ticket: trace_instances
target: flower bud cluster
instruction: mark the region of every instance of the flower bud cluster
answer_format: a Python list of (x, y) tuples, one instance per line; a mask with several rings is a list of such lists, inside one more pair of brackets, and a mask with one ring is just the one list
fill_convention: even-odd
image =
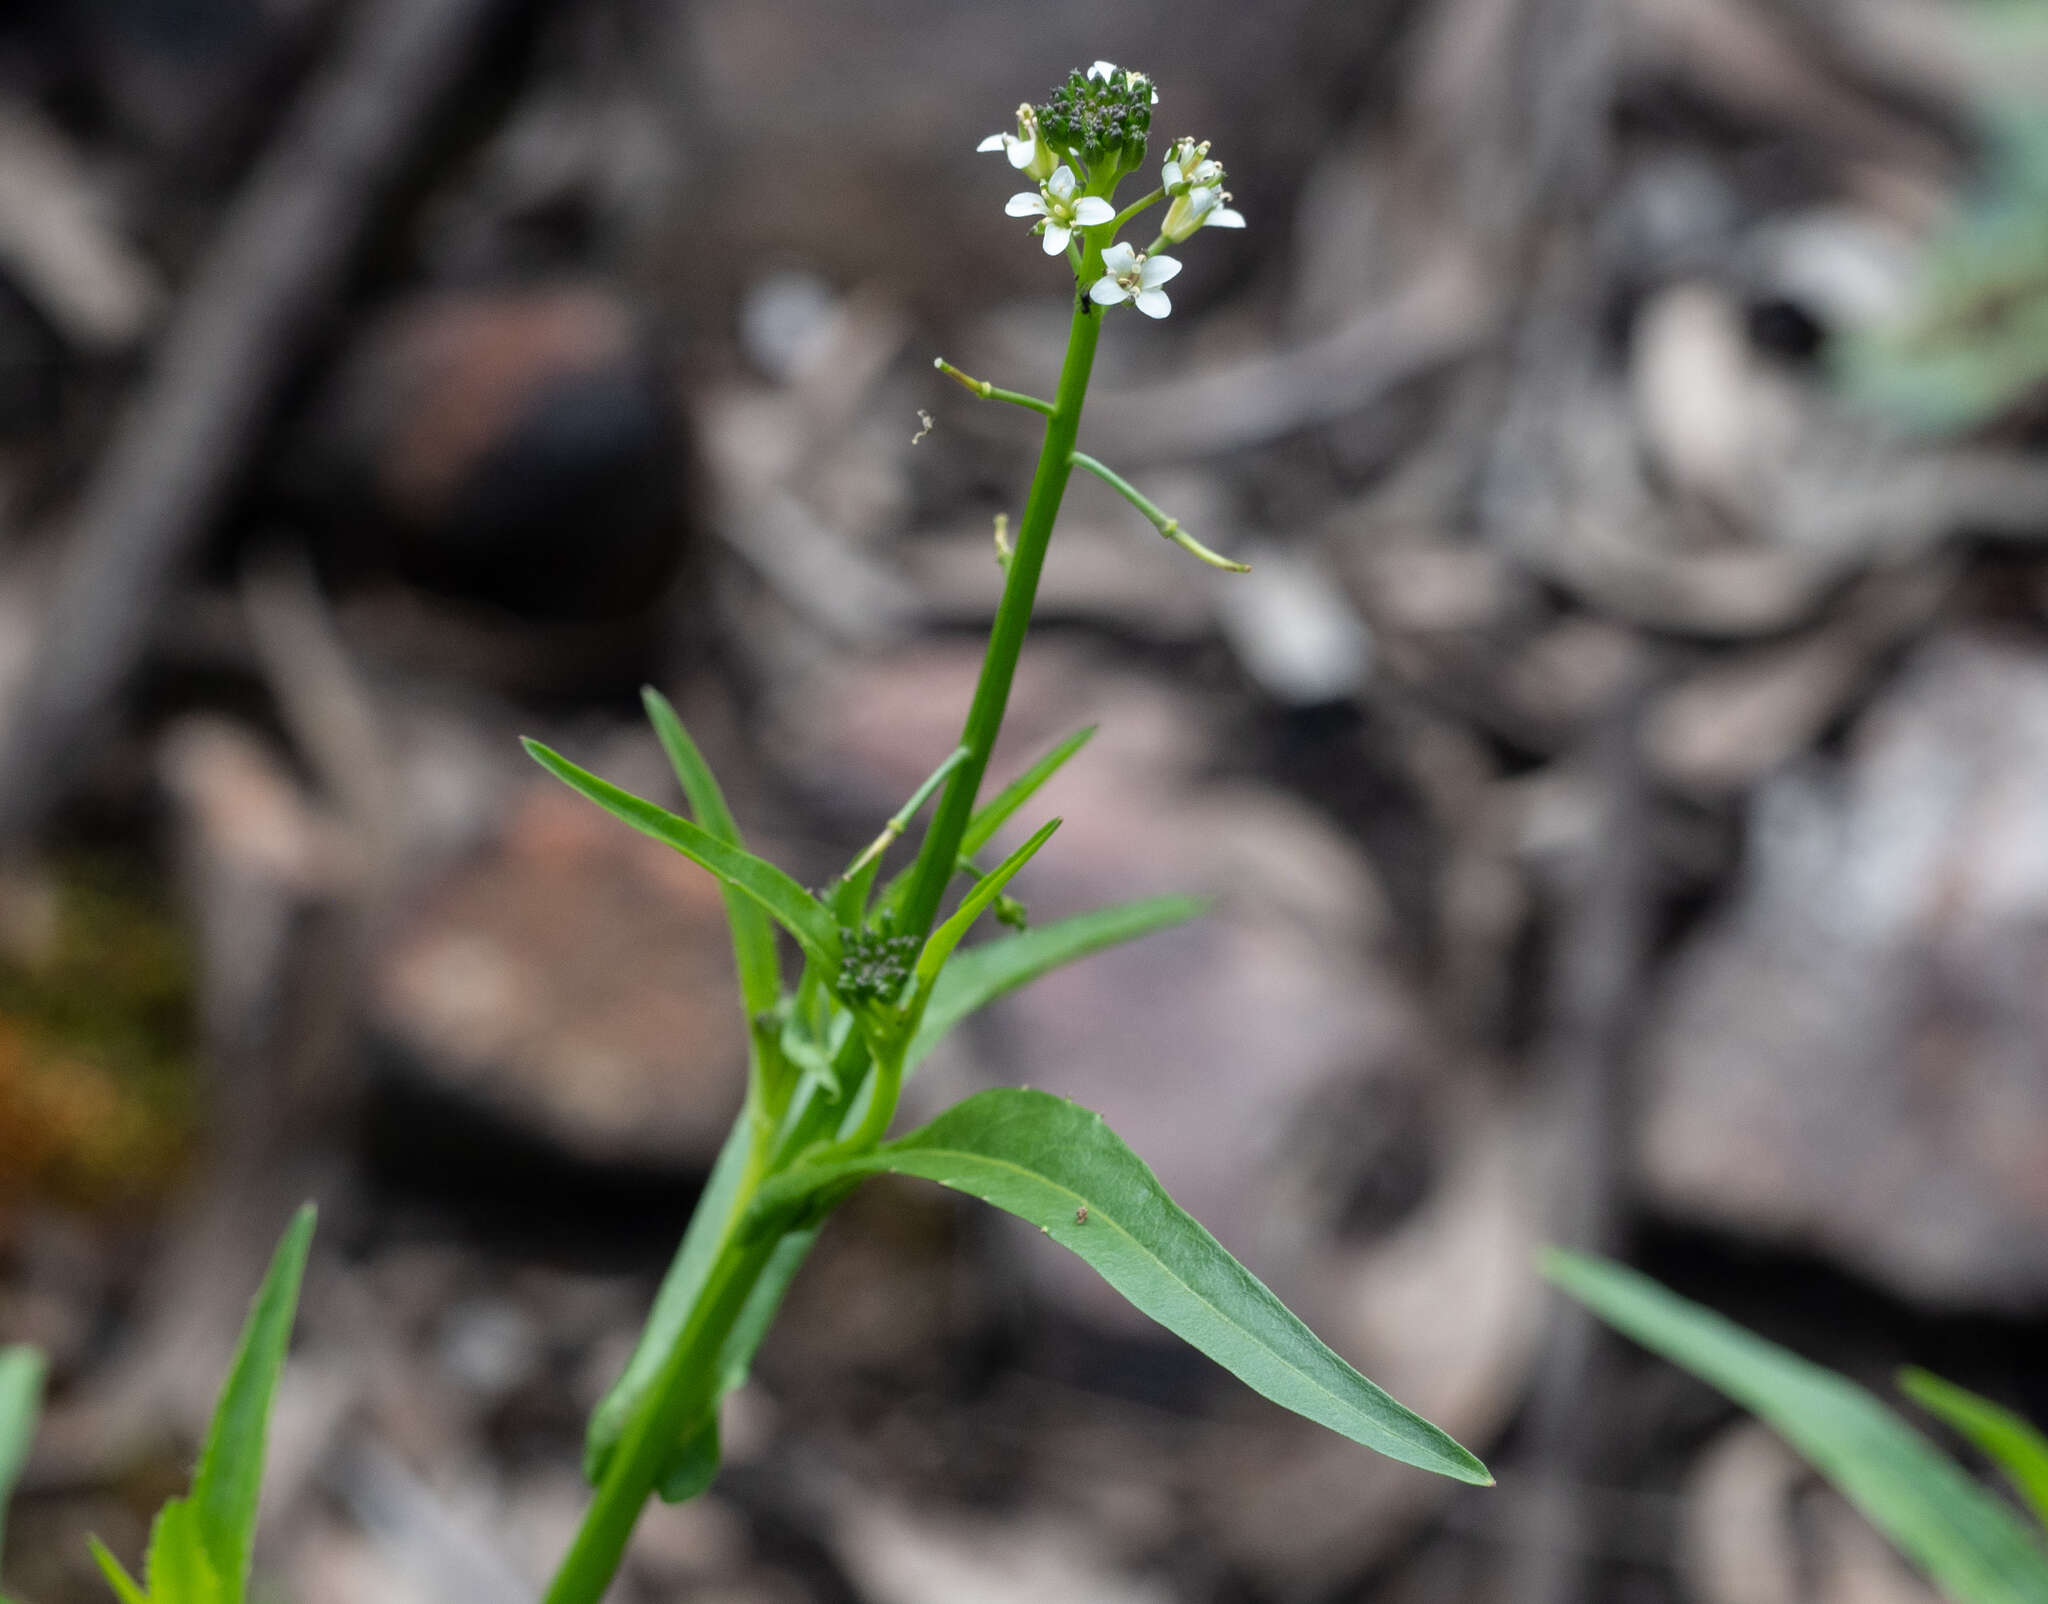
[(842, 963), (837, 990), (842, 999), (854, 1003), (891, 1000), (897, 996), (909, 976), (919, 943), (915, 936), (865, 928), (841, 927)]
[(1084, 72), (1076, 69), (1035, 109), (1040, 136), (1058, 152), (1093, 169), (1107, 162), (1126, 172), (1143, 162), (1156, 92), (1148, 76), (1099, 60)]

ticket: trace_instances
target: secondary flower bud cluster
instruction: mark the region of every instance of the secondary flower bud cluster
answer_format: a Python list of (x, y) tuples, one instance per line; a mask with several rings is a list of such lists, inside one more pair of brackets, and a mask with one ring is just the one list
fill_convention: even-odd
[(1098, 60), (1085, 70), (1076, 69), (1039, 105), (1021, 104), (1016, 111), (1017, 132), (990, 134), (977, 149), (1004, 152), (1011, 166), (1036, 182), (1036, 188), (1009, 197), (1007, 215), (1038, 219), (1031, 227), (1049, 256), (1069, 252), (1079, 270), (1088, 241), (1075, 235), (1126, 220), (1163, 198), (1168, 206), (1157, 236), (1144, 252), (1119, 241), (1102, 248), (1100, 277), (1087, 287), (1090, 299), (1102, 307), (1130, 303), (1150, 318), (1166, 317), (1172, 306), (1162, 286), (1182, 270), (1176, 257), (1159, 254), (1163, 246), (1181, 243), (1205, 226), (1244, 228), (1246, 219), (1230, 205), (1223, 166), (1209, 155), (1210, 143), (1186, 137), (1176, 140), (1163, 164), (1159, 189), (1121, 215), (1110, 200), (1120, 178), (1143, 163), (1157, 91), (1148, 75)]

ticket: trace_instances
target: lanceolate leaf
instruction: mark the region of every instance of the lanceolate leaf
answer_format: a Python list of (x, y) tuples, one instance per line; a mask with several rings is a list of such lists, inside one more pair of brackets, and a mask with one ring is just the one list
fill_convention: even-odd
[(1395, 1459), (1471, 1483), (1491, 1482), (1483, 1465), (1442, 1431), (1406, 1409), (1334, 1353), (1164, 1192), (1153, 1174), (1095, 1114), (1043, 1092), (1003, 1087), (970, 1097), (916, 1132), (859, 1157), (793, 1172), (762, 1191), (763, 1210), (797, 1202), (806, 1191), (876, 1172), (915, 1175), (974, 1195), (1031, 1222), (1083, 1258), (1132, 1303), (1274, 1401)]
[(254, 1300), (203, 1447), (190, 1498), (190, 1523), (226, 1596), (239, 1602), (247, 1583), (270, 1413), (289, 1344), (303, 1273), (315, 1225), (315, 1209), (309, 1204), (300, 1207), (281, 1239), (265, 1279)]
[[(714, 775), (668, 700), (651, 686), (642, 688), (643, 703), (660, 742), (681, 784), (697, 823), (714, 838), (732, 848), (744, 851), (744, 841)], [(773, 928), (759, 902), (728, 883), (722, 886), (735, 953), (737, 975), (745, 1008), (751, 1016), (774, 1008), (780, 993), (780, 971)]]
[(1048, 822), (1023, 845), (977, 883), (952, 916), (930, 933), (915, 965), (915, 977), (920, 990), (928, 992), (946, 962), (980, 916), (992, 904), (1007, 884), (1052, 836), (1062, 821), (1055, 819)]
[(959, 847), (959, 856), (972, 857), (993, 837), (997, 830), (1094, 736), (1097, 726), (1090, 725), (1065, 738), (972, 815)]
[(950, 1030), (981, 1007), (1048, 972), (1087, 955), (1200, 916), (1207, 904), (1198, 897), (1170, 896), (1096, 910), (956, 952), (940, 973), (904, 1062), (907, 1076)]
[(243, 1585), (224, 1581), (209, 1552), (202, 1513), (194, 1503), (175, 1498), (164, 1505), (153, 1524), (146, 1565), (151, 1604), (241, 1604)]
[(836, 973), (840, 962), (839, 930), (827, 910), (793, 878), (765, 860), (718, 839), (708, 831), (577, 766), (537, 741), (523, 741), (529, 755), (567, 784), (635, 828), (675, 848), (732, 887), (750, 897), (792, 933), (804, 951), (828, 973)]
[(681, 1244), (665, 1276), (627, 1366), (593, 1411), (585, 1436), (584, 1473), (594, 1487), (602, 1482), (610, 1457), (673, 1346), (679, 1340), (720, 1250), (721, 1238), (742, 1184), (752, 1143), (752, 1131), (744, 1114), (733, 1126), (707, 1180)]
[(1814, 1365), (1619, 1265), (1571, 1254), (1551, 1253), (1544, 1264), (1548, 1277), (1617, 1329), (1719, 1389), (1770, 1424), (1958, 1604), (2044, 1604), (2048, 1599), (2048, 1561), (2014, 1513), (1869, 1392), (1830, 1370)]
[(89, 1551), (96, 1564), (122, 1604), (152, 1604), (143, 1590), (133, 1579), (119, 1562), (97, 1537), (88, 1537)]
[[(817, 1227), (790, 1232), (781, 1239), (749, 1296), (720, 1352), (719, 1398), (745, 1384), (753, 1360), (795, 1276), (818, 1237)], [(679, 1447), (656, 1485), (661, 1498), (672, 1503), (688, 1501), (708, 1488), (718, 1469), (720, 1452), (715, 1401), (712, 1414)]]
[(1900, 1373), (1899, 1384), (1906, 1394), (1968, 1439), (2004, 1471), (2043, 1526), (2048, 1526), (2048, 1439), (2021, 1416), (1925, 1370), (1910, 1367)]
[(39, 1410), (46, 1363), (34, 1347), (15, 1345), (0, 1349), (0, 1556), (4, 1556), (5, 1519), (8, 1505), (30, 1451)]

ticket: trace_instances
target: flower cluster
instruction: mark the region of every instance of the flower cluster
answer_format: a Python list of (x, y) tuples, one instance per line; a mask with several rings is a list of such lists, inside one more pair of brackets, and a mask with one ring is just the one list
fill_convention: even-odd
[[(1152, 319), (1167, 316), (1172, 306), (1162, 287), (1182, 270), (1180, 260), (1160, 253), (1165, 246), (1183, 242), (1204, 227), (1244, 228), (1245, 217), (1231, 206), (1222, 165), (1210, 156), (1210, 143), (1186, 137), (1176, 140), (1162, 166), (1159, 189), (1120, 215), (1110, 199), (1121, 176), (1142, 163), (1157, 91), (1148, 75), (1100, 59), (1084, 70), (1074, 69), (1041, 106), (1019, 105), (1016, 134), (992, 133), (977, 149), (1004, 152), (1011, 166), (1036, 181), (1038, 187), (1009, 197), (1007, 215), (1039, 219), (1032, 227), (1049, 256), (1071, 249), (1078, 231), (1116, 225), (1164, 198), (1168, 206), (1157, 236), (1144, 251), (1118, 241), (1102, 247), (1100, 276), (1086, 289), (1090, 300), (1105, 307), (1129, 302)], [(1077, 269), (1088, 259), (1076, 252)]]

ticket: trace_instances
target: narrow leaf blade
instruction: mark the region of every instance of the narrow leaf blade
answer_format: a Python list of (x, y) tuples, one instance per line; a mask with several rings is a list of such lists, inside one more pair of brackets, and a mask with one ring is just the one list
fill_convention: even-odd
[(969, 858), (979, 851), (994, 835), (1060, 768), (1092, 739), (1099, 727), (1091, 724), (1065, 738), (972, 815), (961, 842), (958, 855)]
[(91, 1556), (122, 1604), (150, 1604), (148, 1597), (115, 1557), (96, 1536), (88, 1536), (88, 1546)]
[(42, 1353), (26, 1344), (0, 1348), (0, 1556), (4, 1556), (5, 1519), (11, 1497), (27, 1461), (36, 1426), (46, 1368)]
[[(717, 840), (734, 849), (744, 850), (744, 840), (714, 774), (669, 701), (650, 685), (642, 690), (644, 707), (688, 801), (696, 822)], [(780, 971), (773, 928), (760, 903), (731, 885), (722, 886), (743, 1002), (750, 1016), (772, 1009), (779, 997)]]
[(1199, 917), (1208, 905), (1202, 898), (1169, 896), (1099, 909), (960, 951), (941, 970), (905, 1059), (906, 1077), (951, 1029), (982, 1007), (1048, 972), (1096, 952)]
[(1015, 852), (985, 876), (970, 892), (953, 915), (930, 933), (915, 965), (915, 975), (920, 990), (928, 992), (944, 965), (975, 922), (1014, 877), (1045, 844), (1062, 823), (1058, 818), (1049, 821)]
[(579, 767), (535, 740), (522, 741), (529, 755), (565, 783), (633, 827), (675, 849), (751, 899), (791, 932), (805, 952), (828, 972), (836, 973), (840, 958), (838, 930), (827, 910), (795, 880), (769, 862), (719, 839), (706, 830)]
[[(719, 1352), (719, 1398), (746, 1384), (754, 1356), (771, 1325), (789, 1286), (818, 1237), (817, 1227), (787, 1233), (775, 1248)], [(721, 1460), (716, 1401), (709, 1416), (680, 1443), (657, 1481), (657, 1491), (665, 1502), (681, 1503), (700, 1495), (714, 1480)]]
[(718, 1254), (721, 1236), (734, 1207), (748, 1164), (753, 1135), (744, 1112), (733, 1126), (717, 1158), (626, 1367), (593, 1411), (585, 1437), (584, 1474), (593, 1487), (602, 1482), (610, 1457), (668, 1355), (681, 1336)]
[(1974, 1393), (1922, 1369), (1908, 1368), (1901, 1372), (1898, 1384), (1909, 1397), (1964, 1436), (2005, 1472), (2038, 1520), (2048, 1528), (2048, 1438), (2021, 1416)]
[(764, 1211), (795, 1200), (790, 1194), (873, 1173), (908, 1173), (969, 1193), (1031, 1222), (1084, 1259), (1136, 1307), (1203, 1352), (1268, 1398), (1389, 1457), (1469, 1483), (1490, 1483), (1485, 1466), (1438, 1428), (1402, 1406), (1334, 1353), (1167, 1194), (1143, 1162), (1093, 1113), (1043, 1092), (1000, 1087), (968, 1098), (916, 1132), (859, 1157), (793, 1172), (761, 1193)]
[(1615, 1328), (1728, 1395), (1767, 1422), (1949, 1596), (1966, 1604), (2041, 1604), (2048, 1599), (2048, 1562), (2013, 1512), (1869, 1392), (1834, 1372), (1810, 1363), (1621, 1265), (1553, 1251), (1543, 1265), (1549, 1278)]
[(191, 1520), (223, 1587), (239, 1600), (246, 1586), (256, 1521), (269, 1418), (288, 1347), (316, 1217), (314, 1206), (306, 1203), (297, 1211), (277, 1246), (266, 1277), (254, 1299), (205, 1440), (190, 1499)]
[[(229, 1596), (209, 1552), (202, 1513), (194, 1503), (175, 1498), (163, 1505), (154, 1522), (146, 1558), (146, 1572), (151, 1604), (229, 1604)], [(239, 1604), (244, 1588), (238, 1585), (232, 1595), (235, 1604)]]

